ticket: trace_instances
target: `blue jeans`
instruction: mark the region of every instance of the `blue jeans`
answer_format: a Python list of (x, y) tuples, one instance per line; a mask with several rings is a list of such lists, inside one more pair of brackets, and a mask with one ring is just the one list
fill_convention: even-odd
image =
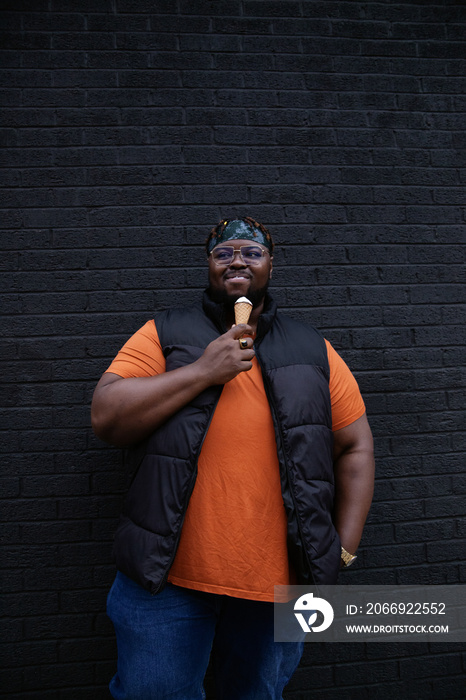
[(283, 690), (299, 663), (303, 649), (302, 643), (273, 642), (273, 603), (259, 602), (194, 591), (169, 584), (158, 594), (154, 596), (119, 572), (108, 595), (107, 612), (115, 627), (118, 649), (118, 663), (117, 672), (110, 684), (111, 695), (118, 700), (201, 700), (204, 696), (203, 681), (211, 653), (218, 700), (281, 700)]

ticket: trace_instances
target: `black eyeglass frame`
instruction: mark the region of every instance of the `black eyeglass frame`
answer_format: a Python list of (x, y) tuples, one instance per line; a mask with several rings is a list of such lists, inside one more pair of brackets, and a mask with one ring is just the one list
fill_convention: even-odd
[[(221, 244), (217, 246), (209, 253), (209, 257), (212, 256), (212, 259), (215, 265), (220, 266), (228, 266), (234, 261), (236, 253), (239, 253), (241, 259), (245, 265), (252, 265), (252, 266), (260, 264), (265, 254), (270, 254), (268, 250), (255, 243), (244, 245), (237, 249), (232, 246)], [(247, 262), (244, 258), (243, 253), (243, 249), (249, 249), (251, 248), (260, 250), (262, 256), (252, 263), (251, 261)], [(217, 261), (213, 255), (217, 251), (226, 249), (231, 251), (231, 258), (227, 261)]]

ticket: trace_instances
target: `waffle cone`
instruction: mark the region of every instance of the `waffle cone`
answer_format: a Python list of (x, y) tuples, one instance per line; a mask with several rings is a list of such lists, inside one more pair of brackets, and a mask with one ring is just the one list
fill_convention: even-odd
[(247, 324), (252, 310), (252, 304), (248, 302), (240, 302), (235, 304), (234, 308), (235, 314), (235, 321), (236, 325), (241, 324)]

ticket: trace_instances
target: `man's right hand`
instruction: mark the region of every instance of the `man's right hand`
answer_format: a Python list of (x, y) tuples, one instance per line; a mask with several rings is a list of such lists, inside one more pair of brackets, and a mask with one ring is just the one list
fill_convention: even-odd
[(243, 339), (247, 342), (247, 349), (240, 348), (239, 340), (243, 335), (252, 334), (252, 328), (245, 324), (238, 324), (209, 344), (200, 358), (196, 362), (205, 374), (210, 384), (225, 384), (241, 372), (250, 370), (252, 366), (252, 360), (255, 354), (253, 347), (253, 340), (250, 336)]
[(124, 446), (140, 441), (149, 435), (176, 412), (182, 408), (209, 386), (226, 383), (243, 371), (251, 370), (254, 354), (252, 337), (247, 338), (247, 349), (241, 349), (238, 339), (244, 334), (253, 332), (251, 327), (240, 323), (209, 344), (199, 359), (192, 363), (155, 376), (135, 378), (123, 378), (113, 373), (105, 373), (100, 380), (94, 392), (91, 412), (93, 429), (97, 436), (113, 445)]

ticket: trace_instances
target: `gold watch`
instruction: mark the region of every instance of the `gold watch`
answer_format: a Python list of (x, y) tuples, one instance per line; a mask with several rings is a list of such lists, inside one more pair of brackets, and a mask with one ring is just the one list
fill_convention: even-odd
[(346, 568), (350, 566), (355, 560), (358, 556), (351, 554), (342, 547), (341, 548), (341, 554), (342, 568)]

